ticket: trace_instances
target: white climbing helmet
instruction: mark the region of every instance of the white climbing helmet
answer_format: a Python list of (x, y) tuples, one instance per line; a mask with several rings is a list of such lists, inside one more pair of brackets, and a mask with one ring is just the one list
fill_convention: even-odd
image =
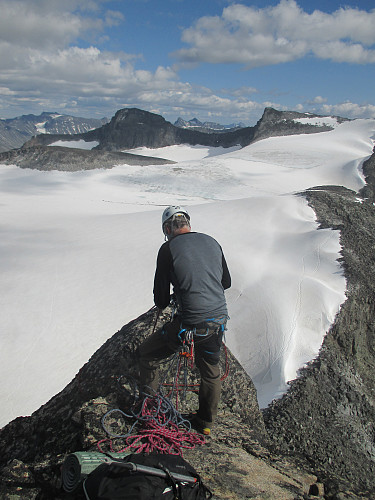
[(164, 228), (164, 224), (167, 220), (171, 219), (174, 215), (179, 214), (183, 215), (188, 219), (186, 220), (190, 221), (190, 216), (188, 212), (184, 207), (178, 206), (168, 206), (164, 211), (162, 215), (162, 228)]

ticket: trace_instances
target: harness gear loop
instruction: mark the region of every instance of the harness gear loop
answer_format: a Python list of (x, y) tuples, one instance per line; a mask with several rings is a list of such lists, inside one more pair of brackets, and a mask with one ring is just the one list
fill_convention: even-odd
[(194, 365), (194, 330), (186, 329), (181, 327), (181, 329), (178, 334), (178, 338), (181, 344), (181, 346), (177, 354), (178, 357), (175, 375), (170, 396), (172, 399), (174, 391), (176, 391), (176, 408), (178, 408), (178, 396), (180, 384), (179, 383), (179, 379), (182, 371), (184, 381), (182, 399), (185, 401), (188, 384), (188, 369), (192, 369)]
[(190, 360), (190, 367), (193, 368), (194, 362), (194, 339), (195, 329), (191, 330), (181, 329), (178, 335), (179, 338), (182, 342), (182, 346), (179, 353), (179, 356)]

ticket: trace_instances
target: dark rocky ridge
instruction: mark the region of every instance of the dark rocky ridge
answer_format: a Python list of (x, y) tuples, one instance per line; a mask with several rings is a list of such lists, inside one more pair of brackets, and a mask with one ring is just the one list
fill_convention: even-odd
[(258, 122), (255, 127), (254, 137), (252, 142), (269, 137), (313, 133), (328, 131), (333, 129), (332, 125), (322, 123), (321, 125), (306, 124), (296, 121), (305, 118), (334, 118), (339, 124), (349, 120), (348, 119), (336, 116), (332, 117), (323, 117), (319, 115), (289, 111), (279, 111), (272, 108), (266, 108), (262, 117)]
[(332, 493), (345, 483), (353, 490), (367, 498), (375, 498), (375, 252), (375, 182), (375, 153), (364, 164), (363, 169), (367, 184), (358, 194), (339, 186), (328, 186), (311, 189), (303, 194), (315, 211), (321, 226), (340, 230), (342, 250), (342, 263), (347, 279), (347, 297), (334, 324), (325, 339), (319, 356), (301, 371), (299, 378), (291, 383), (289, 392), (280, 400), (274, 402), (264, 413), (266, 426), (276, 448), (284, 453), (299, 456), (308, 462), (311, 467), (330, 488)]
[(177, 144), (184, 144), (228, 147), (236, 144), (246, 145), (251, 141), (253, 128), (249, 127), (233, 132), (210, 134), (176, 127), (159, 115), (134, 108), (119, 110), (108, 124), (83, 134), (67, 135), (39, 134), (26, 143), (24, 147), (36, 145), (48, 145), (60, 140), (84, 140), (88, 142), (96, 141), (100, 144), (94, 149), (110, 151), (117, 151), (142, 147), (157, 148)]
[(0, 164), (15, 164), (22, 168), (28, 168), (46, 171), (50, 170), (71, 171), (87, 170), (103, 168), (112, 168), (117, 165), (121, 164), (134, 165), (150, 165), (173, 164), (174, 162), (169, 160), (132, 154), (128, 153), (78, 149), (59, 146), (31, 146), (33, 147), (23, 148), (2, 153), (0, 153)]
[[(239, 145), (243, 147), (256, 140), (275, 135), (287, 135), (332, 130), (330, 126), (318, 126), (295, 122), (294, 119), (316, 116), (311, 114), (277, 111), (271, 108), (266, 108), (262, 117), (254, 127), (247, 127), (224, 133), (207, 133), (176, 127), (159, 115), (134, 108), (126, 108), (118, 111), (108, 124), (86, 133), (73, 136), (65, 136), (65, 140), (82, 139), (86, 141), (99, 141), (98, 149), (112, 151), (135, 148), (143, 146), (151, 148), (155, 148), (178, 144), (184, 144), (229, 147)], [(64, 140), (64, 136), (58, 136), (42, 134), (35, 137), (26, 145), (46, 145), (51, 144), (57, 140)]]

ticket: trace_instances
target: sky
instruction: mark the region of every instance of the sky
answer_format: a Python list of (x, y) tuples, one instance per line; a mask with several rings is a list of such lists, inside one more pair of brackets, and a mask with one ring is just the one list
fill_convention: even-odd
[(118, 330), (153, 306), (152, 292), (157, 252), (164, 241), (161, 226), (161, 216), (165, 207), (172, 204), (184, 205), (191, 214), (192, 230), (209, 234), (221, 243), (232, 278), (232, 286), (226, 293), (230, 319), (226, 336), (227, 344), (255, 383), (259, 403), (263, 407), (287, 390), (287, 381), (296, 377), (299, 368), (316, 356), (323, 339), (345, 299), (346, 282), (338, 260), (340, 256), (339, 231), (318, 228), (314, 212), (304, 198), (295, 194), (314, 185), (342, 185), (357, 191), (365, 184), (360, 166), (371, 154), (375, 138), (375, 120), (359, 120), (344, 122), (330, 132), (263, 139), (242, 149), (179, 145), (153, 150), (142, 148), (140, 153), (172, 159), (176, 164), (141, 166), (119, 165), (113, 168), (73, 172), (43, 171), (0, 165), (1, 218), (0, 223), (0, 427), (12, 419), (35, 411), (67, 385), (98, 348)]
[(375, 79), (375, 8), (373, 0), (237, 0), (63, 0), (0, 0), (0, 118), (11, 118), (29, 113), (38, 114), (44, 111), (56, 112), (84, 117), (112, 117), (119, 108), (136, 107), (159, 114), (173, 123), (178, 117), (229, 124), (241, 122), (253, 126), (260, 118), (265, 107), (355, 118), (375, 118), (374, 83)]

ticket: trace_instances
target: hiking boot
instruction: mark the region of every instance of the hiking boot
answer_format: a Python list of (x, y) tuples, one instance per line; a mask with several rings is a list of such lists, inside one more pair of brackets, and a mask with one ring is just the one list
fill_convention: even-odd
[(203, 421), (197, 414), (190, 414), (187, 419), (188, 419), (190, 423), (192, 428), (201, 434), (206, 435), (204, 436), (209, 436), (211, 432), (212, 423)]

